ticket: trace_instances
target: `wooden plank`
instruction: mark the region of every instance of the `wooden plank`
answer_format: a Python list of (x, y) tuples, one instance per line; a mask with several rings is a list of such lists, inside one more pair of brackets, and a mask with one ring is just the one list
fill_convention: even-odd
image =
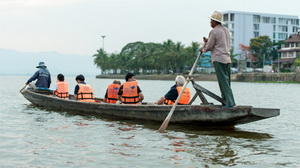
[(208, 105), (209, 104), (207, 100), (204, 96), (202, 92), (200, 90), (196, 90), (197, 93), (201, 100), (203, 105)]
[(190, 105), (194, 102), (198, 95), (197, 94), (196, 92), (190, 101), (189, 101), (188, 105)]
[(193, 87), (197, 90), (196, 91), (198, 90), (209, 96), (218, 101), (224, 105), (227, 104), (226, 101), (217, 95), (206, 89), (196, 83), (192, 80)]

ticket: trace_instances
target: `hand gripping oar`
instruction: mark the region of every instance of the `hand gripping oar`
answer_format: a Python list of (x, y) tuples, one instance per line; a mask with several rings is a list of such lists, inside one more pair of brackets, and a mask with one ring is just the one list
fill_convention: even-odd
[(164, 132), (167, 127), (169, 122), (176, 107), (186, 87), (188, 83), (189, 82), (195, 68), (201, 55), (202, 55), (202, 52), (200, 52), (197, 57), (191, 70), (180, 92), (180, 93), (177, 98), (168, 115), (162, 124), (158, 131), (159, 132)]
[(23, 91), (28, 84), (27, 84), (19, 91), (22, 93), (23, 93)]

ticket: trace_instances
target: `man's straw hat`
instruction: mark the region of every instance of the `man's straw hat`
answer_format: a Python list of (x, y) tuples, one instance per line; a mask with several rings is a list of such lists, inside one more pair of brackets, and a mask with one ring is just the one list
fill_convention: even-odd
[(210, 18), (210, 19), (218, 22), (223, 23), (222, 20), (222, 13), (217, 11), (214, 11), (211, 17)]

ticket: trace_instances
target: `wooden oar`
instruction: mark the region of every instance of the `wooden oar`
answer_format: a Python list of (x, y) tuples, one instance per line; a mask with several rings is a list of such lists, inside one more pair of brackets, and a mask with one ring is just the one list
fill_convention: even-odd
[(27, 84), (20, 90), (21, 94), (22, 92), (28, 84)]
[(172, 107), (172, 108), (169, 113), (168, 115), (162, 124), (158, 131), (159, 132), (164, 132), (168, 125), (174, 111), (184, 91), (188, 83), (191, 79), (191, 77), (193, 73), (194, 69), (195, 69), (199, 59), (202, 54), (202, 52), (200, 52), (197, 57), (191, 70), (181, 90), (181, 91)]

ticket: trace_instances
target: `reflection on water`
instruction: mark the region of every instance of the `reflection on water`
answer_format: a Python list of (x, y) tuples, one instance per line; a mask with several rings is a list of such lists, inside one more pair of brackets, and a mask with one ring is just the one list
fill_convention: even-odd
[[(168, 139), (167, 143), (155, 144), (152, 148), (160, 148), (166, 151), (175, 153), (167, 157), (162, 154), (162, 158), (167, 159), (179, 164), (184, 160), (189, 160), (197, 163), (206, 162), (204, 166), (213, 165), (234, 166), (240, 163), (252, 165), (255, 160), (250, 159), (263, 154), (268, 154), (278, 152), (270, 147), (268, 141), (272, 136), (266, 133), (246, 131), (240, 128), (229, 127), (225, 128), (208, 128), (176, 124), (170, 123), (167, 133), (157, 133), (156, 131), (159, 127), (161, 123), (150, 121), (128, 120), (123, 120), (108, 116), (98, 116), (98, 117), (86, 115), (80, 116), (65, 112), (56, 112), (43, 110), (28, 104), (24, 110), (24, 112), (35, 117), (34, 121), (38, 123), (43, 122), (49, 122), (58, 117), (53, 117), (53, 115), (60, 115), (73, 123), (52, 128), (47, 128), (48, 131), (64, 131), (68, 130), (73, 132), (72, 127), (79, 129), (95, 129), (97, 122), (104, 123), (102, 126), (109, 128), (110, 132), (102, 128), (94, 134), (104, 135), (105, 133), (110, 142), (107, 143), (107, 152), (113, 155), (136, 158), (141, 156), (141, 153), (131, 151), (147, 150), (149, 146), (145, 146), (145, 136), (151, 143), (152, 139), (149, 134), (157, 136), (159, 141), (165, 141)], [(73, 145), (77, 148), (91, 148), (89, 143), (82, 140)], [(67, 137), (57, 138), (53, 135), (52, 140), (57, 144), (67, 143)], [(37, 153), (42, 149), (52, 148), (53, 144), (47, 144), (32, 152)], [(189, 154), (193, 157), (183, 155), (183, 153)], [(247, 159), (247, 163), (243, 162)]]

